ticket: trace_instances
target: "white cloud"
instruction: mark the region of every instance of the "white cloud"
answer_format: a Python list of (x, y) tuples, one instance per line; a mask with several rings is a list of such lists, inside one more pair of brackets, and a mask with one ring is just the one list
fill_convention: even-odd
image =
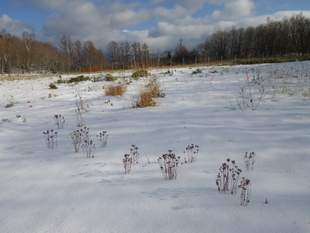
[(116, 3), (108, 5), (96, 5), (90, 1), (83, 1), (81, 0), (77, 2), (68, 2), (61, 8), (57, 10), (57, 14), (50, 17), (44, 25), (44, 34), (48, 37), (55, 40), (59, 35), (68, 34), (74, 39), (87, 40), (93, 40), (100, 46), (104, 47), (109, 41), (114, 40), (118, 41), (120, 40), (133, 39), (131, 38), (127, 38), (128, 34), (124, 33), (128, 27), (131, 27), (147, 20), (151, 17), (148, 11), (143, 11), (140, 9), (136, 9), (133, 7), (126, 7), (123, 5)]
[(226, 1), (224, 4), (224, 14), (231, 15), (232, 17), (239, 16), (247, 16), (251, 15), (252, 11), (254, 7), (254, 4), (252, 0), (229, 0), (231, 1)]
[(0, 16), (0, 31), (5, 31), (12, 34), (17, 35), (22, 35), (23, 32), (27, 32), (32, 33), (32, 31), (31, 27), (17, 20), (15, 20), (4, 14), (5, 15)]
[[(181, 37), (187, 45), (195, 45), (205, 40), (207, 36), (216, 31), (233, 27), (240, 27), (252, 25), (257, 25), (266, 22), (267, 17), (273, 20), (280, 20), (286, 16), (288, 17), (299, 13), (299, 11), (280, 11), (270, 15), (261, 15), (257, 16), (253, 15), (253, 10), (255, 9), (254, 0), (171, 0), (168, 8), (166, 4), (168, 0), (150, 0), (146, 3), (136, 3), (120, 0), (111, 1), (105, 0), (23, 0), (29, 3), (45, 8), (52, 12), (45, 23), (43, 31), (46, 37), (53, 39), (63, 34), (69, 34), (73, 39), (88, 40), (92, 40), (99, 46), (103, 48), (112, 40), (119, 41), (125, 40), (146, 42), (154, 51), (170, 49), (174, 47)], [(198, 17), (195, 13), (206, 4), (212, 4), (215, 11), (207, 15)], [(310, 11), (305, 11), (304, 15), (310, 17)]]
[(215, 19), (234, 19), (246, 16), (250, 16), (255, 6), (253, 0), (219, 0), (221, 1), (215, 0), (209, 0), (210, 3), (218, 5), (221, 4), (223, 5), (223, 11), (215, 10), (212, 15)]
[(155, 10), (155, 15), (159, 16), (161, 19), (172, 20), (177, 20), (188, 15), (188, 10), (182, 6), (178, 5), (176, 5), (175, 8), (171, 9), (168, 9), (164, 7), (157, 7)]
[(267, 22), (267, 18), (268, 19), (272, 21), (277, 21), (282, 20), (285, 18), (289, 18), (295, 15), (297, 15), (301, 13), (305, 16), (310, 18), (310, 11), (277, 11), (272, 14), (268, 15), (253, 16), (244, 18), (241, 20), (236, 21), (237, 25), (241, 27), (254, 26), (256, 26)]
[(208, 2), (207, 0), (179, 0), (178, 2), (177, 0), (178, 4), (179, 4), (183, 6), (183, 7), (187, 9), (191, 12), (192, 12), (192, 13), (197, 11), (198, 10)]

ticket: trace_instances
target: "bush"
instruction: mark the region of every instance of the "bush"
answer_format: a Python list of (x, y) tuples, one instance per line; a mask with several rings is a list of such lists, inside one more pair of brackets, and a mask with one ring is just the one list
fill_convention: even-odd
[(164, 97), (165, 96), (160, 89), (160, 86), (158, 82), (156, 81), (158, 80), (152, 79), (147, 85), (148, 90), (151, 94), (153, 98), (162, 97)]
[(58, 89), (58, 88), (54, 83), (50, 83), (49, 85), (49, 89)]
[(67, 80), (59, 79), (55, 82), (58, 84), (63, 84), (69, 82)]
[(14, 106), (14, 103), (8, 103), (10, 104), (7, 104), (3, 107), (7, 108), (10, 108)]
[(303, 97), (310, 97), (310, 88), (307, 89), (309, 90), (304, 90), (302, 94)]
[(135, 71), (132, 75), (132, 78), (135, 80), (137, 80), (142, 77), (147, 77), (149, 74), (147, 70), (141, 69), (143, 70), (139, 70)]
[(107, 74), (105, 77), (105, 81), (115, 81), (119, 78), (113, 76), (112, 74)]
[(85, 81), (89, 81), (90, 79), (90, 78), (86, 76), (80, 75), (81, 76), (74, 77), (69, 79), (68, 82), (69, 83), (73, 83)]
[(162, 97), (166, 96), (165, 95), (160, 89), (160, 85), (158, 83), (155, 79), (153, 79), (147, 84), (147, 88), (146, 90), (141, 92), (139, 96), (139, 98), (136, 104), (136, 107), (141, 108), (147, 107), (151, 107), (156, 105), (156, 103), (153, 98)]
[(169, 75), (171, 76), (175, 73), (173, 71), (169, 70), (167, 71), (162, 74), (167, 75)]
[(145, 91), (140, 92), (139, 98), (136, 104), (136, 107), (141, 108), (147, 107), (151, 107), (156, 105), (156, 103), (153, 99), (152, 93), (149, 89)]
[(86, 76), (81, 75), (79, 76), (70, 78), (69, 80), (65, 80), (61, 79), (57, 80), (57, 84), (70, 83), (75, 83), (85, 81), (87, 81), (92, 80), (90, 78)]
[(98, 76), (100, 77), (92, 77), (91, 80), (93, 82), (98, 82), (105, 81), (105, 78), (103, 77)]
[(122, 85), (118, 85), (114, 86), (109, 86), (105, 88), (105, 95), (108, 96), (121, 96), (126, 92), (127, 88), (126, 86)]
[(202, 70), (201, 69), (197, 69), (193, 71), (192, 74), (192, 75), (201, 74), (202, 72)]

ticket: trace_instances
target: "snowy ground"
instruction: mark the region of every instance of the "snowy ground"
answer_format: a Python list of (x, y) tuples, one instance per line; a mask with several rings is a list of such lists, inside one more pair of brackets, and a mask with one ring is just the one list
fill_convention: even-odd
[[(267, 96), (257, 110), (241, 110), (236, 107), (236, 97), (248, 71), (252, 66), (203, 68), (203, 74), (191, 75), (192, 69), (178, 69), (173, 76), (160, 74), (160, 70), (154, 70), (167, 97), (158, 100), (155, 108), (133, 109), (132, 105), (145, 81), (135, 81), (128, 86), (128, 92), (122, 97), (105, 97), (102, 88), (107, 82), (84, 82), (77, 85), (61, 84), (57, 90), (48, 90), (50, 80), (44, 79), (21, 81), (0, 81), (0, 232), (5, 233), (148, 233), (201, 233), (205, 232), (220, 233), (303, 233), (310, 232), (310, 100), (300, 95), (292, 96), (285, 95)], [(255, 171), (242, 173), (252, 180), (251, 204), (247, 207), (239, 206), (239, 196), (218, 193), (215, 184), (216, 175), (220, 164), (228, 157), (236, 160), (244, 168), (242, 157), (245, 151), (256, 151)], [(108, 130), (110, 136), (107, 148), (98, 147), (94, 159), (86, 159), (82, 153), (74, 153), (69, 134), (76, 128), (75, 103), (75, 93), (77, 89), (90, 106), (89, 112), (83, 115), (93, 136), (100, 130)], [(143, 164), (148, 158), (151, 162), (171, 148), (180, 156), (188, 143), (200, 144), (199, 159), (192, 164), (180, 166), (178, 179), (171, 181), (164, 180), (157, 164)], [(48, 150), (41, 132), (56, 127), (52, 116), (57, 113), (63, 114), (68, 124), (59, 132), (58, 147), (53, 150)], [(121, 159), (132, 143), (140, 146), (143, 162), (133, 168), (131, 175), (124, 175)], [(292, 64), (281, 64), (278, 69), (288, 69)], [(26, 118), (26, 123), (16, 118), (17, 113)], [(109, 99), (113, 102), (113, 107), (103, 103)], [(3, 107), (9, 102), (16, 103), (10, 108)], [(263, 204), (266, 197), (270, 204)], [(310, 67), (310, 63), (303, 63), (305, 67)], [(258, 66), (264, 69), (272, 66)]]

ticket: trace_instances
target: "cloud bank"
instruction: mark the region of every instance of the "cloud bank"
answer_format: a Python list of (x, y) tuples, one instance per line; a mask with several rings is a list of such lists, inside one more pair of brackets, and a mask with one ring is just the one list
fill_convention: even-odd
[[(30, 4), (38, 8), (44, 9), (50, 13), (43, 25), (42, 34), (44, 38), (56, 41), (59, 36), (63, 34), (69, 34), (73, 39), (88, 40), (92, 40), (99, 46), (103, 48), (111, 41), (137, 41), (146, 42), (154, 52), (172, 48), (181, 37), (186, 45), (190, 46), (203, 41), (209, 35), (219, 29), (227, 29), (233, 27), (254, 26), (266, 22), (267, 16), (272, 20), (279, 20), (299, 13), (302, 11), (278, 11), (268, 15), (254, 15), (255, 7), (254, 0), (174, 0), (151, 0), (132, 2), (134, 1), (122, 0), (113, 1), (103, 0), (24, 0), (23, 3)], [(19, 22), (14, 20), (5, 15), (0, 18), (0, 28), (6, 25), (12, 31), (18, 31), (28, 27)], [(310, 11), (303, 11), (303, 14), (310, 17)], [(203, 9), (213, 9), (210, 12)]]
[(15, 20), (9, 17), (8, 15), (4, 14), (1, 16), (0, 17), (0, 31), (4, 31), (12, 34), (21, 36), (23, 33), (24, 32), (32, 33), (32, 28), (24, 23), (17, 20)]

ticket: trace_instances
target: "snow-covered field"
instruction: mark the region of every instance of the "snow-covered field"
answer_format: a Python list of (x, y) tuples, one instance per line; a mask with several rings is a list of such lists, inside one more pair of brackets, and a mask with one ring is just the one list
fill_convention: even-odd
[[(163, 70), (152, 70), (158, 79), (167, 97), (158, 99), (156, 107), (140, 109), (131, 107), (145, 81), (133, 81), (123, 97), (105, 97), (102, 87), (108, 82), (82, 82), (76, 85), (60, 84), (57, 90), (47, 89), (51, 79), (0, 81), (0, 233), (195, 233), (306, 233), (310, 231), (310, 98), (300, 95), (272, 95), (267, 93), (259, 107), (254, 111), (247, 109), (239, 110), (237, 103), (237, 96), (249, 70), (258, 68), (264, 71), (272, 69), (287, 70), (297, 64), (270, 65), (202, 68), (202, 74), (192, 75), (193, 69), (185, 68), (177, 69), (172, 76), (162, 74)], [(244, 169), (243, 156), (246, 151), (256, 151), (256, 162), (254, 171), (243, 171), (243, 175), (250, 178), (252, 182), (251, 203), (246, 207), (240, 206), (239, 195), (218, 193), (215, 182), (219, 166), (228, 157), (235, 160)], [(80, 93), (89, 106), (89, 111), (82, 116), (94, 137), (101, 130), (107, 130), (110, 136), (107, 147), (103, 148), (98, 145), (93, 159), (87, 159), (83, 153), (75, 153), (69, 135), (77, 126), (75, 110), (76, 92)], [(185, 146), (190, 143), (200, 144), (199, 158), (196, 162), (179, 167), (177, 180), (164, 180), (155, 159), (170, 148), (182, 156)], [(56, 127), (53, 118), (54, 114), (63, 114), (66, 119), (65, 129), (59, 129), (58, 146), (53, 150), (47, 148), (42, 132)], [(122, 160), (124, 153), (128, 153), (131, 143), (140, 147), (141, 159), (140, 164), (134, 166), (130, 174), (124, 175)], [(14, 103), (14, 107), (4, 108), (10, 102)], [(310, 62), (305, 62), (302, 67), (310, 67)], [(105, 100), (111, 100), (113, 106), (106, 104)], [(263, 204), (267, 197), (269, 204)]]

